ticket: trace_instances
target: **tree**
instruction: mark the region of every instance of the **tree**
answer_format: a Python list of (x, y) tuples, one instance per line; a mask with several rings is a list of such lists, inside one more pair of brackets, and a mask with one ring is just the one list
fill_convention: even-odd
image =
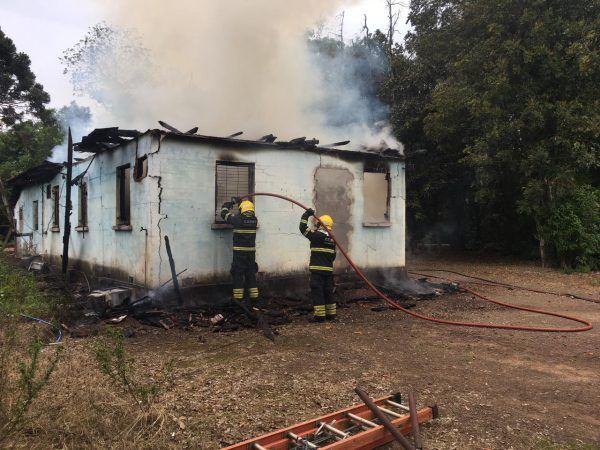
[(526, 2), (514, 0), (493, 1), (486, 0), (464, 4), (455, 29), (461, 52), (450, 67), (448, 77), (435, 87), (425, 125), (425, 132), (440, 145), (450, 142), (457, 152), (462, 146), (463, 162), (474, 171), (473, 191), (477, 202), (484, 211), (484, 229), (503, 233), (505, 240), (526, 241), (529, 236), (535, 236), (539, 243), (541, 259), (545, 262), (548, 244), (556, 253), (555, 232), (549, 229), (550, 220), (564, 200), (583, 186), (591, 186), (593, 175), (600, 167), (600, 101), (597, 95), (597, 87), (600, 80), (599, 47), (600, 6), (598, 2), (575, 0), (571, 2), (531, 0)]
[(0, 199), (2, 203), (0, 210), (0, 223), (7, 223), (5, 243), (12, 231), (11, 211), (7, 201), (8, 196), (5, 181), (16, 174), (40, 163), (50, 155), (53, 147), (62, 141), (62, 133), (53, 110), (46, 107), (51, 98), (35, 80), (35, 76), (30, 69), (30, 58), (25, 54), (17, 51), (13, 42), (0, 29)]
[(30, 58), (24, 53), (18, 52), (12, 40), (0, 29), (0, 129), (30, 118), (35, 118), (46, 122), (52, 120), (52, 113), (45, 108), (50, 99), (49, 95), (45, 92), (42, 85), (36, 82), (36, 78), (30, 68)]
[(381, 96), (390, 107), (390, 122), (397, 137), (403, 143), (407, 157), (407, 217), (409, 240), (418, 241), (431, 239), (449, 241), (459, 246), (472, 246), (474, 239), (468, 239), (472, 213), (469, 189), (472, 176), (469, 169), (460, 164), (461, 145), (439, 145), (425, 133), (424, 122), (435, 86), (447, 76), (449, 66), (461, 49), (455, 37), (455, 25), (459, 12), (453, 1), (443, 0), (412, 0), (408, 17), (413, 29), (405, 36), (403, 44), (390, 47), (388, 42), (385, 47), (392, 49), (389, 75), (382, 85)]

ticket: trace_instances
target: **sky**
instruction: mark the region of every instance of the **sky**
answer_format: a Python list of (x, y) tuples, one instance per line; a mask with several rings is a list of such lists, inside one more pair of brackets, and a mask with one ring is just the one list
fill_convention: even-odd
[[(0, 0), (0, 27), (14, 42), (18, 50), (27, 53), (31, 60), (32, 69), (38, 80), (51, 96), (51, 106), (57, 108), (76, 100), (82, 104), (86, 104), (85, 100), (75, 98), (67, 78), (63, 73), (63, 68), (58, 59), (64, 50), (71, 47), (85, 35), (89, 27), (103, 20), (102, 12), (95, 0)], [(367, 14), (369, 28), (373, 32), (376, 28), (387, 29), (387, 14), (384, 0), (356, 0), (353, 6), (344, 9), (344, 38), (350, 40), (360, 34), (363, 26), (363, 14)], [(339, 13), (337, 17), (327, 18), (324, 32), (339, 33)], [(402, 7), (402, 16), (398, 22), (398, 37), (403, 36), (407, 30), (406, 19), (407, 7)]]

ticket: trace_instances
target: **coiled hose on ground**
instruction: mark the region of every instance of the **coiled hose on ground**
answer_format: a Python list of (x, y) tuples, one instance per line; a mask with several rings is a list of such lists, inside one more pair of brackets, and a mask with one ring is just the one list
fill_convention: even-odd
[[(494, 300), (476, 292), (468, 288), (463, 287), (464, 290), (485, 301), (506, 307), (523, 311), (550, 316), (562, 318), (583, 324), (585, 326), (570, 328), (525, 326), (515, 325), (484, 323), (455, 321), (440, 319), (428, 316), (411, 311), (403, 307), (395, 301), (391, 299), (377, 288), (362, 272), (339, 243), (333, 233), (329, 230), (329, 234), (336, 244), (338, 248), (356, 273), (367, 285), (372, 291), (394, 308), (399, 310), (413, 317), (435, 323), (457, 326), (525, 331), (558, 332), (582, 332), (592, 329), (592, 324), (585, 320), (575, 317), (553, 312), (519, 306)], [(305, 210), (309, 209), (305, 205), (291, 198), (279, 194), (271, 193), (255, 192), (243, 196), (243, 198), (258, 196), (264, 196), (273, 197), (285, 200), (294, 204)], [(315, 215), (316, 220), (320, 222), (319, 218)]]

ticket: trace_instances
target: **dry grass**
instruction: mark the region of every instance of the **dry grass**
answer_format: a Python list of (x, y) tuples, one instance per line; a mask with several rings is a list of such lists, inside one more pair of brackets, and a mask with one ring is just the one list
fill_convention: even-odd
[(131, 397), (121, 390), (100, 373), (90, 347), (91, 341), (67, 341), (64, 345), (64, 351), (61, 364), (53, 375), (51, 386), (35, 402), (35, 412), (30, 422), (13, 444), (15, 448), (23, 447), (32, 448), (163, 448), (169, 447), (169, 433), (165, 424), (170, 420), (166, 409), (160, 402), (160, 396), (155, 402), (145, 405), (137, 405)]
[[(154, 402), (142, 408), (100, 372), (92, 351), (93, 338), (65, 340), (61, 364), (53, 375), (50, 386), (33, 404), (34, 415), (28, 426), (10, 443), (16, 448), (198, 448), (213, 449), (342, 408), (357, 401), (352, 390), (358, 384), (374, 396), (415, 387), (421, 404), (438, 402), (443, 418), (424, 428), (423, 437), (428, 448), (446, 449), (455, 448), (549, 448), (548, 441), (556, 448), (596, 448), (599, 412), (598, 357), (599, 330), (578, 334), (541, 334), (457, 329), (422, 323), (391, 311), (372, 312), (367, 304), (340, 310), (341, 323), (322, 326), (298, 322), (281, 328), (275, 344), (253, 330), (224, 334), (147, 328), (127, 321), (124, 325), (135, 328), (136, 336), (126, 341), (126, 350), (136, 358), (135, 367), (141, 383), (158, 385), (159, 392)], [(454, 261), (438, 267), (457, 268), (466, 272), (526, 284), (534, 283), (547, 288), (563, 288), (593, 296), (596, 291), (593, 279), (584, 274), (567, 275), (526, 265), (481, 263), (469, 265)], [(470, 320), (486, 320), (507, 322), (532, 321), (541, 325), (555, 323), (555, 319), (525, 316), (472, 301), (469, 296), (459, 294), (420, 304), (417, 309), (426, 314)], [(600, 322), (600, 309), (597, 304), (481, 286), (482, 292), (520, 304), (560, 310)]]

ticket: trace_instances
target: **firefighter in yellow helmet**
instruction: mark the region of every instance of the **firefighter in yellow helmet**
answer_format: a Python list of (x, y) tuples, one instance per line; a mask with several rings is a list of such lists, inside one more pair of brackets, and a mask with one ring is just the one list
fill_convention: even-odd
[(311, 253), (309, 266), (310, 274), (310, 282), (311, 298), (313, 305), (313, 321), (320, 322), (327, 320), (335, 320), (337, 316), (337, 310), (336, 303), (333, 297), (334, 286), (333, 273), (333, 264), (336, 257), (336, 247), (335, 243), (328, 232), (333, 226), (333, 219), (328, 215), (324, 215), (319, 218), (325, 227), (319, 225), (316, 231), (311, 230), (308, 226), (308, 219), (316, 213), (313, 209), (309, 209), (302, 215), (299, 226), (300, 231), (310, 242), (310, 247)]
[[(233, 198), (231, 202), (227, 202), (222, 205), (221, 216), (225, 221), (233, 226), (233, 257), (231, 271), (233, 286), (233, 299), (236, 301), (243, 301), (246, 290), (251, 304), (257, 304), (259, 295), (259, 291), (257, 285), (256, 274), (258, 268), (256, 262), (256, 246), (255, 241), (258, 222), (254, 210), (254, 204), (248, 200), (243, 201), (239, 198)], [(230, 211), (235, 203), (239, 205), (239, 214), (234, 214)]]

